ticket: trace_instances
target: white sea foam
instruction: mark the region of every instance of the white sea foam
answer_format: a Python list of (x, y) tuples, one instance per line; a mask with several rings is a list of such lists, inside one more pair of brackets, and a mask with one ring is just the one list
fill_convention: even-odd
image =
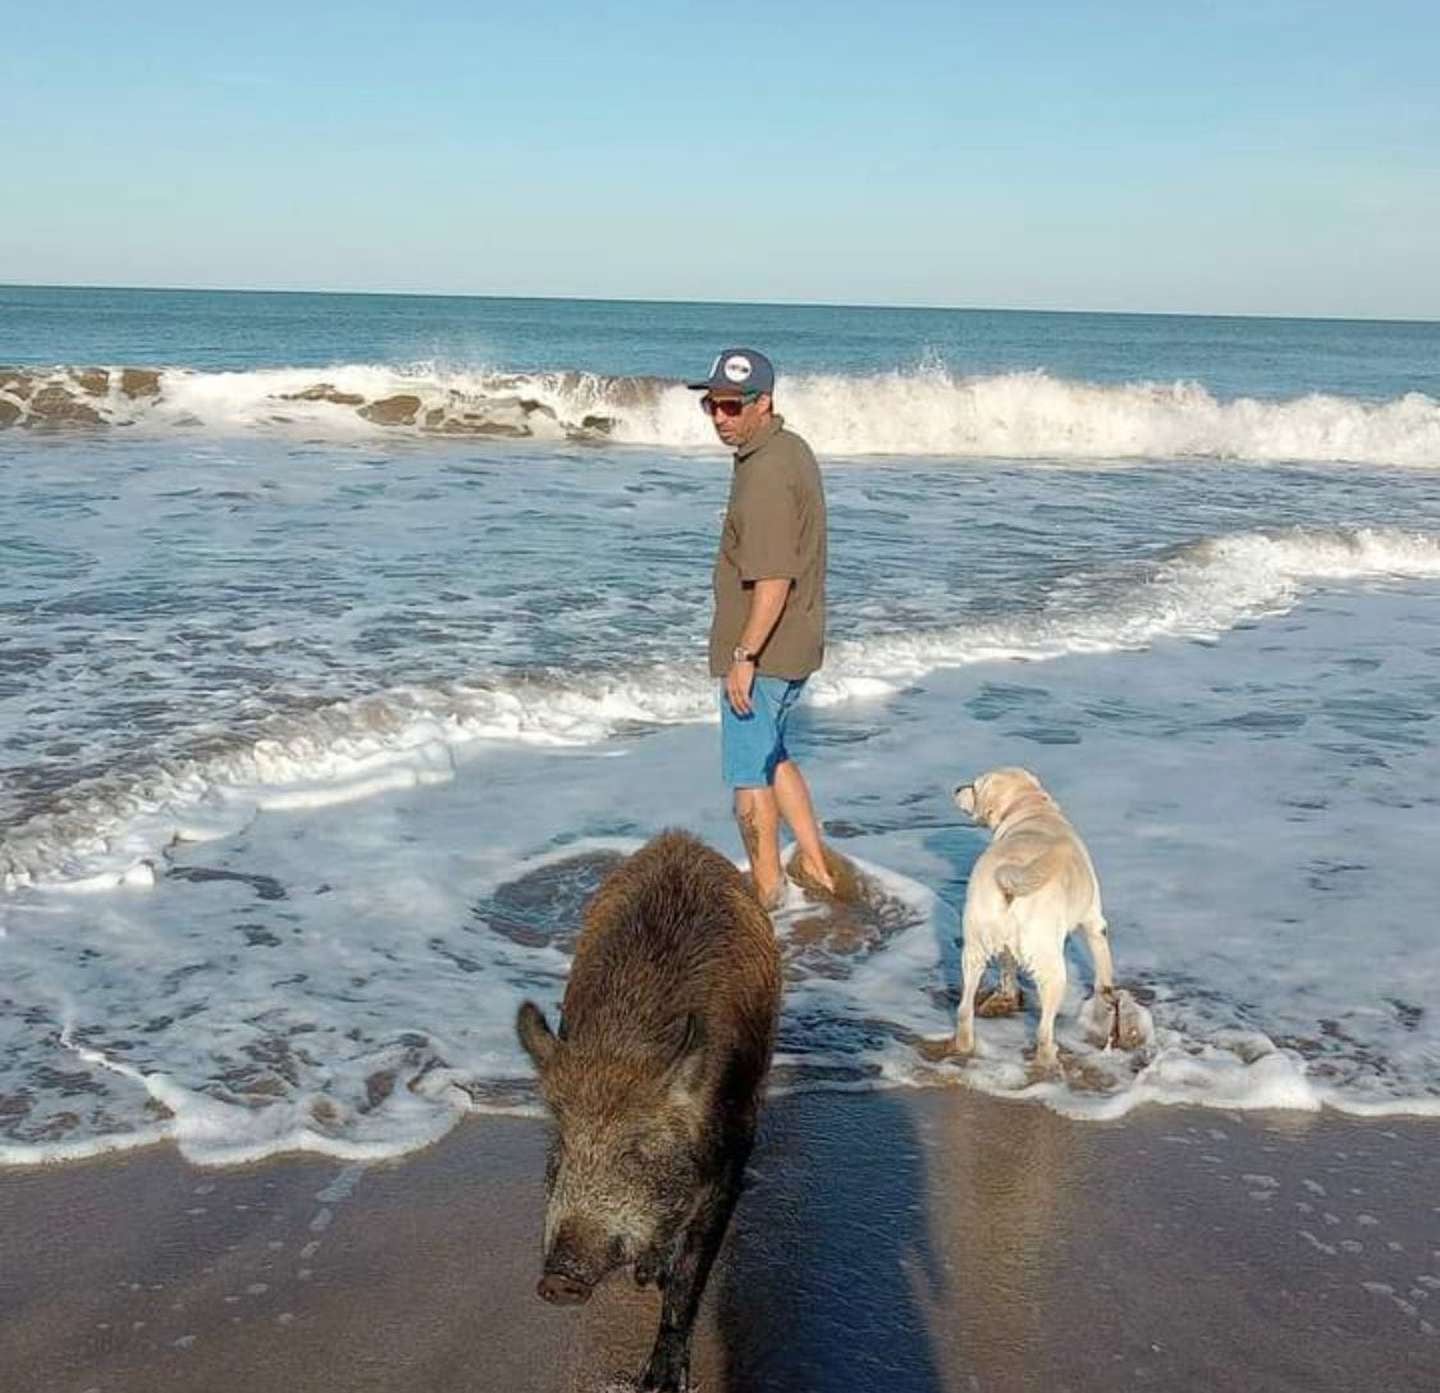
[[(1412, 908), (1426, 899), (1429, 869), (1414, 853), (1429, 825), (1436, 754), (1424, 737), (1433, 627), (1413, 593), (1333, 596), (1215, 646), (1190, 644), (1012, 672), (937, 674), (902, 695), (865, 746), (839, 746), (808, 766), (836, 846), (851, 854), (877, 889), (854, 925), (828, 932), (798, 897), (776, 924), (788, 965), (776, 1089), (964, 1085), (1086, 1118), (1118, 1117), (1145, 1103), (1314, 1111), (1325, 1106), (1367, 1116), (1440, 1113), (1430, 999), (1440, 966), (1433, 936)], [(174, 852), (154, 890), (75, 898), (23, 892), (12, 897), (5, 959), (18, 1009), (0, 1013), (0, 1093), (12, 1102), (0, 1163), (63, 1159), (165, 1139), (199, 1162), (226, 1163), (299, 1148), (360, 1161), (423, 1146), (469, 1111), (537, 1111), (512, 1019), (525, 996), (552, 1011), (562, 992), (581, 902), (610, 863), (662, 820), (679, 821), (718, 846), (735, 845), (725, 800), (712, 795), (714, 739), (680, 727), (629, 744), (623, 766), (578, 749), (497, 744), (422, 796), (255, 818), (242, 838)], [(963, 872), (986, 841), (945, 799), (953, 779), (1017, 758), (1036, 766), (1085, 834), (1103, 879), (1120, 982), (1149, 1005), (1154, 1035), (1136, 1052), (1097, 1048), (1084, 1027), (1090, 967), (1077, 945), (1059, 1027), (1063, 1076), (1034, 1078), (1028, 1061), (1034, 1016), (980, 1022), (975, 1058), (933, 1063), (917, 1045), (952, 1029)], [(1279, 732), (1250, 720), (1279, 711), (1293, 719)], [(1376, 945), (1405, 972), (1376, 968)], [(811, 732), (847, 728), (824, 716)]]
[[(1183, 459), (1361, 463), (1422, 468), (1440, 466), (1440, 401), (1418, 391), (1380, 402), (1317, 393), (1285, 400), (1221, 399), (1195, 382), (1094, 383), (1057, 378), (1042, 370), (963, 377), (934, 367), (869, 375), (820, 374), (784, 376), (777, 382), (777, 401), (788, 419), (825, 456), (899, 455), (1066, 460)], [(423, 434), (604, 438), (659, 448), (713, 448), (716, 441), (691, 392), (679, 383), (578, 372), (512, 372), (421, 363), (412, 365), (356, 364), (211, 373), (176, 368), (163, 371), (156, 397), (128, 397), (114, 369), (106, 395), (85, 394), (73, 369), (34, 374), (36, 383), (62, 386), (112, 424), (191, 425), (218, 432), (301, 429), (308, 435), (359, 438), (400, 429)], [(413, 397), (414, 411), (367, 420), (376, 403)], [(18, 411), (30, 412), (29, 399), (0, 391)]]
[[(698, 665), (662, 663), (643, 673), (596, 672), (563, 678), (509, 677), (443, 686), (404, 686), (367, 698), (270, 719), (260, 736), (218, 753), (168, 762), (143, 774), (101, 779), (68, 791), (60, 809), (11, 829), (0, 846), (4, 889), (45, 884), (83, 891), (154, 883), (147, 863), (173, 840), (206, 840), (236, 831), (260, 811), (324, 806), (450, 779), (456, 749), (485, 740), (553, 745), (590, 745), (632, 728), (716, 719), (714, 685)], [(837, 643), (812, 687), (811, 700), (823, 704), (883, 696), (930, 671), (985, 661), (1031, 659), (1139, 648), (1165, 637), (1217, 636), (1243, 621), (1287, 610), (1316, 582), (1440, 577), (1440, 537), (1422, 531), (1363, 529), (1287, 529), (1226, 535), (1177, 548), (1157, 562), (1115, 573), (1073, 575), (1040, 610), (993, 623), (875, 635)]]
[[(1101, 384), (1063, 380), (1042, 371), (963, 377), (934, 369), (859, 377), (825, 374), (780, 378), (775, 396), (788, 421), (823, 455), (916, 455), (1037, 459), (1150, 459), (1213, 458), (1261, 461), (1344, 461), (1420, 467), (1440, 466), (1440, 401), (1417, 392), (1376, 404), (1318, 393), (1285, 401), (1221, 400), (1194, 382)], [(616, 407), (618, 438), (638, 443), (668, 445), (709, 443), (708, 425), (695, 419), (694, 394), (672, 386), (649, 400)]]
[(1423, 579), (1440, 575), (1440, 534), (1398, 529), (1294, 529), (1229, 534), (1182, 546), (1140, 573), (1075, 576), (1040, 612), (1015, 621), (870, 638), (837, 654), (833, 690), (828, 673), (816, 681), (820, 690), (839, 700), (853, 674), (878, 680), (917, 676), (934, 669), (1006, 658), (1034, 660), (1078, 653), (1137, 648), (1164, 637), (1214, 637), (1243, 621), (1286, 611), (1316, 582), (1395, 578)]
[[(169, 1044), (177, 1053), (166, 1068), (141, 1067), (77, 1042), (67, 1025), (58, 1042), (77, 1062), (118, 1078), (133, 1097), (147, 1098), (164, 1119), (99, 1135), (0, 1144), (0, 1165), (69, 1161), (167, 1140), (196, 1165), (241, 1165), (283, 1153), (309, 1152), (358, 1164), (401, 1155), (438, 1141), (467, 1112), (540, 1115), (534, 1095), (486, 1094), (486, 1081), (525, 1079), (529, 1071), (508, 1028), (521, 993), (533, 991), (537, 969), (558, 988), (569, 966), (566, 957), (548, 945), (514, 946), (487, 957), (486, 1004), (469, 999), (474, 1041), (417, 1036), (418, 1047), (345, 1047), (357, 1021), (368, 1021), (379, 1002), (328, 1015), (321, 1000), (292, 1001), (288, 1009), (238, 1020), (200, 984), (215, 1038), (187, 1031)], [(1320, 1096), (1305, 1080), (1301, 1063), (1258, 1034), (1199, 1042), (1167, 1028), (1152, 1047), (1133, 1055), (1096, 1048), (1080, 1028), (1081, 989), (1072, 982), (1057, 1036), (1066, 1059), (1064, 1077), (1035, 1080), (1027, 1062), (1028, 1022), (986, 1021), (979, 1053), (968, 1061), (931, 1062), (915, 1047), (917, 1038), (947, 1033), (952, 1018), (931, 989), (946, 978), (953, 919), (934, 892), (907, 876), (857, 857), (880, 915), (903, 925), (880, 949), (840, 950), (820, 971), (806, 970), (803, 954), (786, 987), (775, 1091), (965, 1084), (1000, 1097), (1039, 1101), (1075, 1119), (1114, 1119), (1149, 1101), (1236, 1108), (1319, 1108)], [(298, 1071), (280, 1097), (271, 1095), (286, 1073), (270, 1073), (264, 1090), (247, 1096), (207, 1075), (247, 1037), (255, 1040), (265, 1061), (286, 1060), (297, 1041), (305, 1044), (286, 1067)], [(504, 884), (637, 847), (637, 840), (592, 837), (508, 865), (496, 880)], [(816, 910), (794, 891), (775, 924), (783, 955), (793, 956)], [(427, 989), (427, 1008), (457, 1023), (465, 1019), (465, 979), (436, 979)], [(260, 980), (230, 969), (226, 1000), (244, 1003), (261, 990)], [(418, 1009), (400, 977), (387, 984), (385, 1013)], [(342, 1199), (361, 1175), (357, 1164), (318, 1198)], [(374, 1102), (373, 1080), (389, 1075), (396, 1084)], [(92, 1010), (117, 986), (93, 983)], [(379, 923), (351, 928), (362, 937), (378, 931)], [(254, 1028), (273, 1017), (278, 1036)], [(441, 1050), (452, 1061), (435, 1068)]]

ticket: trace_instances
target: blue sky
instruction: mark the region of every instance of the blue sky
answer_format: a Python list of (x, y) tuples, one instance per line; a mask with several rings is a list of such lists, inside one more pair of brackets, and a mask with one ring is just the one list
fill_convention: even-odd
[(0, 280), (46, 283), (218, 286), (1440, 318), (1440, 4), (1221, 0), (1207, 4), (897, 3), (657, 4), (495, 6), (435, 0), (417, 16), (392, 5), (251, 3), (244, 7), (72, 5), (51, 21), (0, 0), (1, 32), (25, 37), (0, 47), (0, 124), (6, 148), (0, 198)]

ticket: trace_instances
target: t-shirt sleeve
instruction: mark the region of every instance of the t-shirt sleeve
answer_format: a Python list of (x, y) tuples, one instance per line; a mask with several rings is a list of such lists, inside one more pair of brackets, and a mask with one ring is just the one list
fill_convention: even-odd
[(789, 477), (775, 477), (749, 491), (737, 521), (738, 541), (736, 560), (743, 581), (780, 578), (797, 579), (803, 572), (802, 540), (804, 521), (800, 492)]

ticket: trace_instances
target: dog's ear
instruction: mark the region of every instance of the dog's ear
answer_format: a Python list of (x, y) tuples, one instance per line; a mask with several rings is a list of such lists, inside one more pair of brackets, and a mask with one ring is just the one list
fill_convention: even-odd
[(974, 784), (965, 784), (956, 787), (953, 793), (953, 800), (960, 809), (968, 815), (974, 817), (976, 812), (976, 793)]
[(970, 788), (971, 815), (980, 826), (990, 827), (993, 823), (995, 785), (994, 772), (990, 771), (977, 777)]

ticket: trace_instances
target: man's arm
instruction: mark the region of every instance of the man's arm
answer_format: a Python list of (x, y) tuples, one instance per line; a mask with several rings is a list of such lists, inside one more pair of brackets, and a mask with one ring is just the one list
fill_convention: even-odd
[[(792, 583), (788, 577), (758, 579), (753, 582), (749, 614), (738, 644), (752, 654), (758, 653), (770, 636), (779, 620), (788, 599)], [(726, 679), (728, 698), (733, 710), (741, 716), (750, 714), (750, 695), (756, 671), (755, 663), (731, 662)]]

